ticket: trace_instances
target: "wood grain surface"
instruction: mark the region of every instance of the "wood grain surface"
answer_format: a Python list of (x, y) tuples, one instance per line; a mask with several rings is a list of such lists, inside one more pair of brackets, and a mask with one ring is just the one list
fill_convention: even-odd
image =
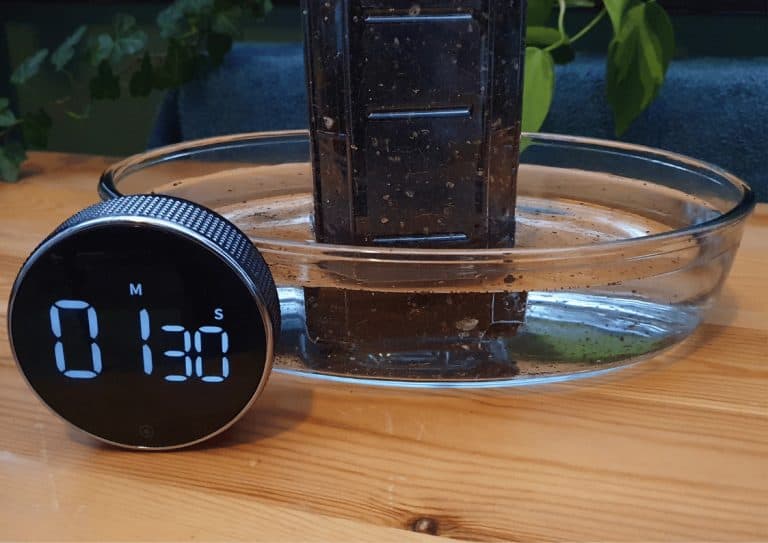
[(750, 219), (741, 248), (717, 310), (690, 340), (666, 355), (603, 378), (513, 391), (398, 391), (325, 384), (275, 374), (254, 409), (230, 431), (203, 446), (172, 453), (134, 453), (101, 445), (73, 430), (46, 409), (25, 385), (11, 358), (5, 330), (5, 310), (10, 286), (22, 261), (43, 236), (73, 212), (96, 200), (95, 183), (109, 159), (39, 152), (27, 164), (25, 177), (18, 185), (0, 184), (0, 534), (2, 540), (136, 540), (387, 541), (430, 540), (431, 534), (464, 540), (673, 541), (768, 541), (768, 317), (768, 207), (762, 205)]

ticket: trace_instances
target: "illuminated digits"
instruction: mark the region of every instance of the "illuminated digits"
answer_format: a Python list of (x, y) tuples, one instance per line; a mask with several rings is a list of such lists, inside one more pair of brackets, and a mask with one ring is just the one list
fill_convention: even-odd
[(143, 342), (142, 349), (142, 357), (144, 372), (147, 375), (151, 375), (153, 370), (153, 362), (151, 350), (147, 342), (150, 335), (150, 321), (148, 311), (145, 309), (141, 309), (139, 313), (140, 328), (141, 338)]
[[(195, 332), (194, 339), (194, 347), (198, 354), (195, 359), (195, 374), (205, 382), (223, 382), (229, 375), (229, 360), (226, 355), (229, 348), (229, 341), (227, 332), (218, 326), (202, 326)], [(219, 342), (219, 347), (221, 355), (220, 375), (215, 375), (205, 374), (203, 366), (203, 335), (218, 335), (220, 339)]]
[[(75, 379), (92, 379), (102, 372), (101, 350), (95, 340), (98, 335), (98, 319), (96, 311), (90, 304), (81, 300), (68, 300), (62, 299), (51, 305), (49, 312), (51, 328), (53, 334), (57, 340), (54, 346), (54, 352), (57, 369), (66, 376)], [(65, 355), (61, 322), (61, 310), (80, 311), (86, 311), (89, 337), (91, 341), (90, 345), (91, 357), (91, 370), (67, 369), (67, 363)]]
[[(56, 340), (54, 347), (54, 356), (57, 369), (67, 377), (75, 379), (91, 379), (102, 373), (102, 360), (100, 348), (96, 341), (99, 331), (97, 311), (88, 303), (81, 300), (66, 300), (62, 299), (51, 305), (49, 312), (51, 330)], [(181, 334), (183, 350), (172, 349), (164, 351), (164, 355), (169, 358), (183, 360), (183, 373), (165, 374), (164, 379), (171, 382), (184, 382), (194, 375), (204, 382), (216, 383), (222, 382), (229, 377), (230, 368), (227, 354), (229, 349), (229, 335), (221, 326), (201, 326), (194, 334), (194, 345), (192, 334), (183, 326), (175, 324), (168, 324), (161, 327), (162, 331), (173, 334)], [(67, 366), (62, 328), (62, 311), (84, 311), (87, 320), (88, 334), (90, 339), (91, 369), (72, 369)], [(149, 343), (151, 332), (150, 316), (147, 309), (143, 308), (139, 310), (139, 322), (141, 342), (141, 354), (144, 374), (152, 375), (154, 371), (153, 355)], [(216, 357), (220, 357), (220, 367), (217, 373), (206, 373), (203, 354), (204, 348), (209, 343), (216, 346)], [(191, 352), (194, 347), (196, 354), (193, 359)]]
[(165, 375), (165, 380), (174, 382), (185, 381), (192, 376), (192, 359), (189, 355), (192, 345), (190, 333), (183, 327), (179, 325), (164, 325), (161, 329), (166, 332), (171, 333), (183, 333), (183, 338), (184, 350), (165, 350), (164, 355), (170, 358), (184, 358), (184, 375), (178, 374)]

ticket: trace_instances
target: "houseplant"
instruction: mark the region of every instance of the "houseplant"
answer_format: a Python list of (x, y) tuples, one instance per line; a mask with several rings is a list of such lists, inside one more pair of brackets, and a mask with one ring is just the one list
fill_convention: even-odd
[[(42, 70), (52, 70), (68, 81), (71, 92), (22, 115), (13, 109), (8, 97), (0, 97), (0, 180), (15, 181), (28, 149), (45, 148), (52, 125), (50, 110), (59, 109), (75, 120), (90, 115), (90, 103), (101, 100), (117, 100), (124, 96), (143, 97), (153, 92), (176, 88), (218, 66), (249, 19), (261, 17), (271, 9), (269, 0), (177, 0), (158, 14), (152, 47), (147, 33), (139, 29), (133, 16), (122, 14), (115, 15), (111, 32), (93, 33), (84, 25), (77, 28), (54, 50), (41, 49), (20, 63), (11, 74), (11, 83), (20, 89), (35, 84), (35, 76)], [(611, 25), (613, 36), (608, 46), (606, 67), (607, 99), (613, 112), (617, 134), (622, 134), (630, 124), (651, 102), (659, 91), (674, 50), (673, 29), (666, 11), (654, 0), (605, 0), (597, 7), (592, 0), (528, 0), (528, 21), (524, 97), (523, 130), (538, 131), (547, 116), (555, 87), (555, 63), (569, 63), (574, 57), (573, 44), (600, 25)], [(566, 28), (566, 18), (569, 8), (596, 7), (596, 15), (582, 28), (570, 34)], [(87, 97), (80, 101), (72, 97), (80, 95)]]

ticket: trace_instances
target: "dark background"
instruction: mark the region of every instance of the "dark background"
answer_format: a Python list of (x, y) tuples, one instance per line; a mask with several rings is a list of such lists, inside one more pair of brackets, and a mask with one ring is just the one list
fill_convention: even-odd
[[(9, 96), (16, 108), (23, 113), (61, 96), (69, 94), (65, 76), (47, 71), (19, 90), (11, 87), (8, 82), (10, 70), (36, 50), (46, 47), (52, 50), (80, 24), (88, 24), (91, 32), (109, 29), (113, 15), (118, 12), (129, 13), (136, 17), (140, 24), (152, 37), (156, 13), (170, 2), (164, 1), (138, 0), (132, 1), (71, 1), (31, 0), (15, 2), (0, 0), (0, 97)], [(768, 57), (768, 0), (659, 0), (672, 15), (676, 36), (678, 58), (695, 57)], [(54, 115), (54, 127), (49, 144), (52, 150), (118, 155), (133, 153), (143, 149), (162, 95), (154, 92), (149, 98), (139, 99), (125, 97), (115, 102), (100, 102), (94, 105), (89, 121), (75, 121), (60, 114)], [(302, 39), (299, 15), (299, 0), (273, 0), (275, 8), (264, 20), (248, 26), (242, 38), (247, 41), (264, 42), (298, 41)], [(605, 23), (577, 44), (577, 52), (606, 52), (611, 26)], [(568, 29), (577, 29), (594, 15), (594, 9), (569, 10)]]
[[(672, 13), (707, 13), (711, 14), (740, 12), (747, 13), (765, 13), (768, 8), (768, 0), (662, 0), (661, 4)], [(74, 4), (105, 5), (124, 4), (124, 2), (109, 0), (94, 0), (90, 2), (73, 2), (61, 0), (58, 4)], [(274, 6), (298, 6), (299, 0), (273, 0)], [(143, 4), (166, 5), (168, 1), (154, 0), (135, 0), (133, 4)], [(23, 4), (51, 4), (50, 0), (28, 0)], [(0, 0), (0, 6), (22, 4), (19, 2)]]

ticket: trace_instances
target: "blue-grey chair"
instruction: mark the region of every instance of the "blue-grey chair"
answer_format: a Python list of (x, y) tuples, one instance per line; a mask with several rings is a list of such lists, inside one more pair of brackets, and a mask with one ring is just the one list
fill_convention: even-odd
[[(759, 200), (768, 201), (768, 57), (752, 58), (693, 58), (673, 61), (660, 96), (624, 135), (623, 140), (681, 153), (716, 164), (744, 178), (756, 191)], [(236, 45), (219, 68), (203, 80), (195, 81), (167, 95), (160, 109), (149, 144), (154, 146), (222, 134), (307, 127), (308, 118), (303, 52), (301, 43), (278, 44), (242, 43)], [(605, 58), (597, 55), (580, 55), (575, 62), (558, 68), (554, 102), (543, 131), (614, 139), (613, 123), (605, 97)]]

